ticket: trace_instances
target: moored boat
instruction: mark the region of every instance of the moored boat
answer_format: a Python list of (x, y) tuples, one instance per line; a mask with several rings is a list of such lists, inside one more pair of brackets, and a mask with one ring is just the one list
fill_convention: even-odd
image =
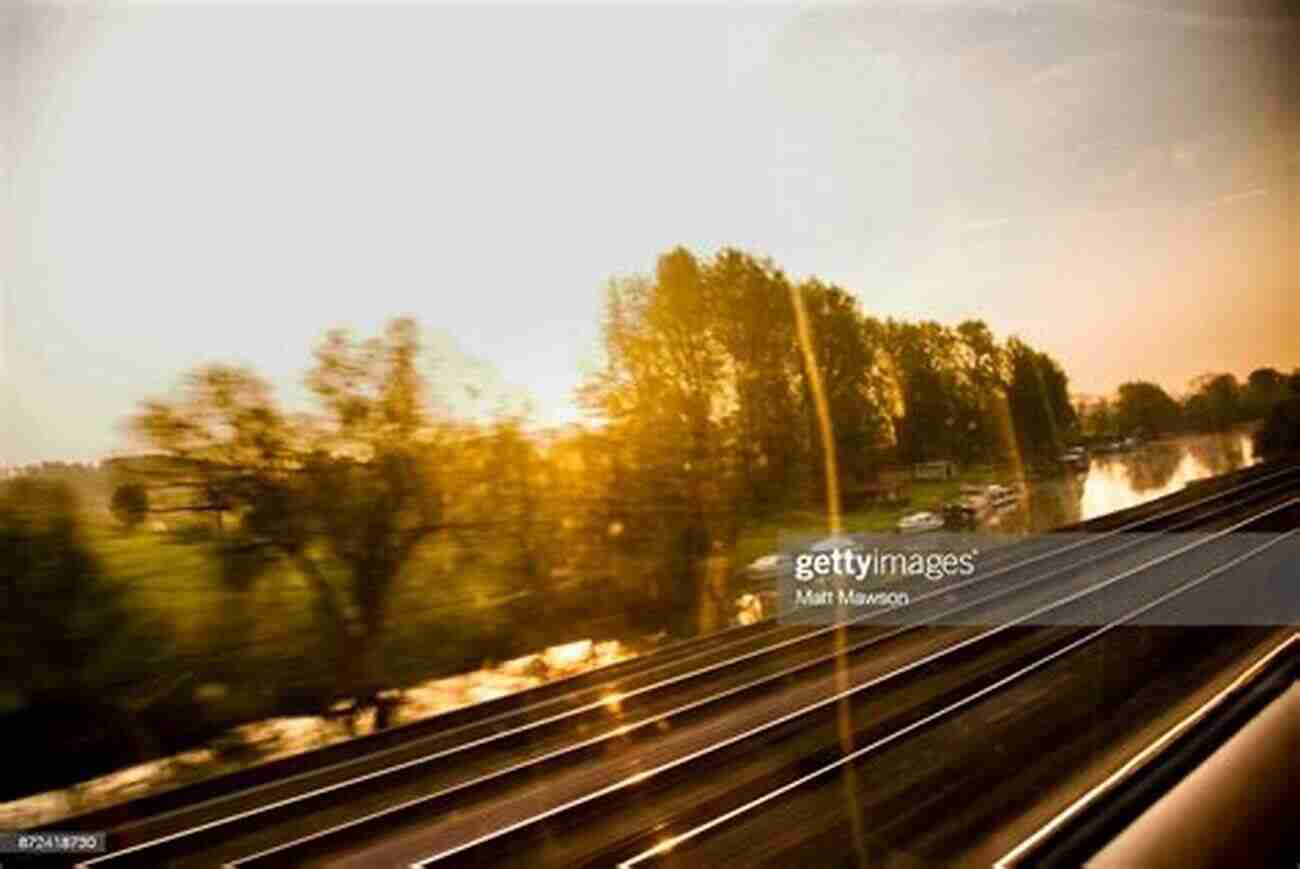
[(943, 517), (933, 512), (923, 511), (905, 516), (899, 520), (896, 527), (900, 533), (920, 533), (937, 530), (944, 527), (945, 521)]

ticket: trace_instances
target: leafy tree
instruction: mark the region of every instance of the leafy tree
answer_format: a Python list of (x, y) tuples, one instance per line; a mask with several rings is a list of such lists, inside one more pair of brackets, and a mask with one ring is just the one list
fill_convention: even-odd
[[(858, 480), (869, 479), (874, 473), (869, 460), (870, 448), (884, 441), (887, 421), (875, 397), (878, 390), (875, 380), (880, 376), (878, 335), (866, 328), (855, 299), (842, 288), (811, 279), (798, 286), (808, 321), (808, 329), (830, 416), (838, 469), (842, 476)], [(821, 438), (812, 435), (816, 414), (808, 377), (801, 374), (805, 418), (809, 427), (813, 466), (820, 475), (826, 467)]]
[(1241, 390), (1234, 375), (1226, 374), (1205, 374), (1192, 382), (1193, 391), (1185, 403), (1183, 409), (1183, 419), (1190, 427), (1203, 431), (1225, 431), (1244, 417)]
[(425, 384), (417, 368), (421, 348), (416, 324), (403, 318), (392, 322), (382, 337), (359, 342), (343, 331), (330, 332), (318, 348), (306, 382), (320, 407), (317, 413), (291, 418), (275, 404), (269, 385), (248, 370), (216, 364), (201, 368), (187, 378), (185, 394), (176, 401), (149, 401), (133, 421), (134, 430), (152, 447), (168, 455), (194, 490), (192, 509), (212, 509), (211, 499), (240, 516), (239, 526), (222, 549), (225, 575), (240, 586), (253, 582), (276, 563), (287, 563), (311, 588), (323, 623), (335, 639), (342, 691), (372, 700), (384, 686), (382, 644), (394, 590), (418, 546), (445, 527), (437, 429), (426, 411)]
[(894, 419), (899, 458), (906, 463), (956, 457), (963, 433), (959, 425), (962, 417), (955, 364), (957, 343), (952, 333), (937, 323), (927, 322), (916, 324), (891, 321), (886, 326), (887, 343), (892, 370), (898, 386), (902, 413)]
[(961, 402), (963, 423), (958, 425), (965, 430), (966, 436), (962, 441), (971, 457), (988, 461), (997, 459), (1006, 453), (1008, 445), (1002, 443), (1002, 427), (999, 421), (1007, 415), (1006, 392), (1008, 377), (1006, 354), (986, 324), (979, 320), (970, 320), (959, 324), (956, 331), (962, 344), (964, 381), (967, 398)]
[(1273, 406), (1285, 398), (1288, 392), (1288, 378), (1279, 371), (1272, 368), (1259, 368), (1249, 374), (1243, 391), (1242, 402), (1243, 415), (1249, 419), (1261, 419), (1267, 417)]
[[(166, 650), (166, 637), (158, 628), (134, 619), (123, 588), (111, 582), (81, 531), (78, 501), (72, 485), (64, 481), (27, 477), (0, 485), (0, 604), (6, 616), (0, 624), (0, 694), (23, 710), (14, 720), (44, 723), (28, 737), (38, 740), (51, 731), (66, 743), (93, 743), (92, 749), (120, 751), (131, 760), (147, 749), (148, 739), (135, 722), (134, 712), (150, 704), (158, 665)], [(72, 751), (33, 770), (13, 769), (9, 786), (52, 787), (84, 773), (84, 759)], [(125, 736), (125, 745), (108, 744)], [(0, 792), (21, 796), (0, 785)]]
[(773, 264), (733, 249), (724, 249), (704, 267), (707, 291), (713, 299), (719, 343), (726, 354), (729, 386), (720, 385), (721, 392), (734, 394), (723, 424), (733, 438), (743, 492), (741, 508), (750, 513), (766, 512), (780, 505), (797, 481), (804, 437), (792, 435), (792, 424), (801, 414), (799, 383), (803, 374), (798, 360), (789, 282)]
[(734, 537), (736, 491), (734, 421), (735, 394), (730, 376), (733, 369), (719, 324), (717, 285), (708, 280), (705, 267), (688, 251), (678, 248), (660, 257), (654, 277), (615, 281), (608, 285), (604, 329), (606, 366), (585, 383), (580, 395), (587, 406), (606, 420), (624, 488), (617, 499), (624, 511), (620, 520), (639, 530), (655, 528), (654, 540), (637, 533), (624, 536), (621, 545), (658, 550), (659, 564), (642, 574), (650, 600), (677, 611), (703, 586), (700, 570), (707, 555)]
[(1102, 398), (1080, 409), (1079, 413), (1081, 426), (1085, 434), (1095, 437), (1109, 437), (1114, 435), (1117, 430), (1116, 412), (1113, 403), (1107, 399)]
[(145, 486), (136, 482), (122, 483), (115, 489), (111, 498), (110, 509), (115, 518), (128, 530), (134, 530), (144, 521), (149, 509), (149, 498)]
[(110, 642), (123, 618), (117, 598), (103, 581), (100, 566), (83, 539), (78, 525), (76, 499), (69, 484), (29, 478), (11, 481), (0, 496), (0, 593), (5, 611), (4, 630), (8, 635), (0, 650), (6, 660), (1, 672), (20, 681), (25, 693), (79, 694), (84, 690), (85, 671)]
[(1141, 433), (1150, 436), (1161, 436), (1175, 432), (1181, 424), (1181, 409), (1177, 402), (1161, 387), (1153, 383), (1142, 381), (1134, 381), (1120, 386), (1116, 411), (1116, 419), (1121, 432), (1127, 435)]
[(530, 582), (544, 575), (547, 559), (546, 535), (543, 520), (542, 491), (547, 482), (547, 471), (535, 440), (529, 437), (520, 418), (506, 418), (495, 423), (487, 433), (487, 466), (490, 470), (483, 488), (486, 498), (481, 515), (490, 515), (514, 547), (517, 566), (523, 579)]
[(1010, 373), (1008, 400), (1012, 422), (1021, 453), (1054, 453), (1060, 449), (1077, 426), (1075, 411), (1069, 399), (1068, 379), (1061, 367), (1048, 355), (1036, 351), (1020, 340), (1012, 338), (1007, 345)]
[(1259, 455), (1269, 458), (1300, 452), (1300, 377), (1292, 376), (1293, 395), (1275, 405), (1267, 421), (1254, 435), (1254, 449)]

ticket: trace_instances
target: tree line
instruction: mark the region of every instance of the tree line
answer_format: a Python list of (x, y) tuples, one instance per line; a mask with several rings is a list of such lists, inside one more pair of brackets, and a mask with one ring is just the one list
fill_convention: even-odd
[(1276, 407), (1300, 392), (1300, 368), (1288, 376), (1275, 368), (1263, 367), (1252, 371), (1243, 383), (1230, 373), (1214, 373), (1202, 375), (1191, 382), (1187, 394), (1179, 401), (1159, 385), (1148, 381), (1133, 381), (1122, 384), (1114, 398), (1095, 401), (1079, 408), (1083, 434), (1089, 437), (1108, 438), (1138, 435), (1149, 437), (1160, 437), (1187, 432), (1221, 432), (1241, 424), (1267, 419)]
[[(287, 563), (312, 587), (323, 622), (334, 634), (348, 690), (373, 697), (383, 686), (380, 653), (394, 585), (423, 543), (433, 537), (490, 538), (516, 549), (520, 581), (532, 584), (576, 570), (613, 574), (671, 613), (709, 583), (711, 559), (730, 548), (745, 521), (795, 506), (815, 505), (831, 466), (846, 487), (868, 484), (885, 464), (946, 458), (990, 461), (1057, 450), (1076, 424), (1064, 371), (1048, 355), (1015, 338), (1000, 343), (982, 321), (952, 327), (869, 317), (847, 289), (813, 278), (794, 283), (769, 260), (728, 248), (704, 260), (679, 247), (660, 256), (654, 274), (610, 280), (605, 301), (603, 367), (584, 383), (579, 398), (600, 425), (541, 443), (515, 418), (475, 424), (432, 411), (417, 327), (410, 319), (393, 320), (383, 335), (365, 341), (335, 330), (318, 345), (305, 381), (317, 401), (315, 413), (291, 415), (278, 406), (270, 385), (248, 369), (212, 364), (189, 374), (178, 397), (147, 402), (130, 428), (160, 460), (143, 476), (154, 490), (170, 492), (171, 509), (231, 518), (221, 552), (233, 582), (252, 583), (270, 564)], [(147, 511), (139, 484), (117, 491), (112, 507), (126, 521), (138, 521)], [(825, 402), (832, 434), (819, 437), (816, 402)], [(598, 546), (555, 545), (577, 535), (600, 541)]]
[[(1049, 354), (1016, 337), (1000, 338), (978, 319), (952, 326), (872, 316), (849, 290), (815, 277), (794, 281), (770, 260), (732, 248), (704, 257), (679, 247), (661, 254), (652, 273), (614, 278), (606, 286), (602, 327), (603, 360), (578, 391), (593, 424), (539, 433), (521, 416), (461, 419), (432, 398), (438, 384), (415, 321), (397, 318), (373, 338), (332, 330), (315, 347), (304, 378), (313, 406), (302, 413), (286, 409), (267, 380), (246, 367), (210, 363), (185, 374), (175, 394), (145, 401), (127, 423), (142, 453), (104, 465), (119, 484), (105, 505), (127, 530), (152, 517), (166, 520), (217, 564), (217, 575), (235, 595), (267, 583), (292, 582), (306, 589), (332, 680), (320, 693), (378, 707), (393, 682), (393, 636), (415, 622), (418, 592), (444, 585), (477, 600), (479, 575), (508, 577), (494, 592), (534, 613), (543, 606), (553, 621), (617, 618), (624, 626), (687, 633), (702, 629), (700, 600), (724, 607), (732, 550), (745, 529), (793, 510), (825, 510), (827, 491), (868, 491), (889, 468), (936, 460), (1052, 466), (1060, 448), (1089, 433), (1170, 432), (1198, 413), (1217, 421), (1255, 412), (1277, 382), (1255, 374), (1228, 406), (1218, 381), (1204, 383), (1205, 402), (1180, 404), (1143, 384), (1128, 384), (1113, 407), (1075, 412), (1065, 371)], [(0, 499), (0, 555), (16, 607), (34, 583), (96, 582), (95, 556), (67, 518), (75, 513), (62, 489), (41, 490), (51, 518), (38, 523), (18, 507), (25, 496), (9, 482), (10, 499)], [(138, 641), (117, 598), (69, 594), (106, 616), (98, 643), (113, 650)], [(33, 680), (9, 687), (23, 704), (51, 694), (90, 696), (96, 687), (34, 670)], [(499, 632), (480, 643), (468, 631), (437, 642), (465, 647), (439, 659), (471, 661), (521, 651)], [(31, 612), (32, 636), (61, 637), (98, 622), (56, 608)], [(139, 665), (102, 677), (120, 687), (138, 677)], [(35, 639), (8, 643), (16, 656)]]
[[(279, 404), (270, 385), (252, 370), (215, 363), (187, 374), (177, 395), (146, 402), (129, 426), (151, 457), (134, 463), (132, 483), (115, 492), (110, 508), (127, 525), (159, 512), (207, 516), (218, 535), (223, 577), (244, 588), (286, 566), (310, 588), (323, 629), (334, 637), (341, 693), (375, 699), (386, 685), (383, 648), (396, 590), (423, 546), (450, 539), (469, 560), (477, 547), (507, 548), (521, 588), (547, 588), (574, 576), (599, 577), (645, 600), (653, 618), (689, 618), (700, 590), (721, 589), (717, 575), (745, 523), (793, 507), (819, 507), (830, 467), (842, 488), (869, 485), (885, 465), (943, 459), (986, 461), (1053, 453), (1077, 426), (1065, 373), (1051, 357), (1014, 337), (1001, 342), (978, 320), (952, 326), (869, 317), (849, 290), (815, 278), (793, 282), (771, 261), (731, 248), (704, 259), (680, 247), (660, 255), (653, 274), (612, 279), (607, 286), (603, 327), (604, 365), (584, 382), (579, 398), (598, 424), (545, 438), (529, 435), (525, 419), (503, 418), (487, 423), (456, 419), (431, 404), (418, 327), (409, 319), (394, 320), (383, 334), (366, 340), (335, 330), (319, 343), (304, 381), (315, 399), (314, 412), (292, 414)], [(827, 438), (819, 433), (818, 402), (831, 424)]]

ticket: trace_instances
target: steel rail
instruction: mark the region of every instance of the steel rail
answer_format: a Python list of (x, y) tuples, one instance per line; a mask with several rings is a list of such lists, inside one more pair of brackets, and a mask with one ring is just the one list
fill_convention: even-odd
[[(1256, 514), (1202, 540), (1196, 541), (1059, 600), (1053, 601), (1013, 620), (876, 677), (837, 695), (763, 724), (714, 745), (613, 784), (579, 800), (575, 800), (454, 848), (414, 865), (423, 866), (539, 822), (558, 813), (620, 789), (724, 747), (825, 707), (829, 704), (913, 672), (942, 658), (988, 640), (1010, 629), (1077, 600), (1236, 531), (1272, 513), (1290, 507), (1300, 499), (1291, 500)], [(450, 792), (440, 792), (410, 801), (232, 862), (228, 866), (246, 867), (278, 859), (308, 845), (321, 842), (324, 837), (341, 837), (363, 826), (392, 822), (415, 809), (428, 806), (433, 801), (446, 798)], [(981, 605), (996, 597), (1042, 581), (1042, 576), (1031, 581), (968, 604), (965, 608)], [(692, 709), (717, 699), (716, 695), (683, 708)], [(754, 688), (752, 684), (723, 692), (728, 695)]]
[[(788, 793), (877, 751), (916, 731), (929, 726), (979, 701), (1146, 613), (1232, 569), (1278, 544), (1299, 534), (1300, 529), (1284, 533), (1169, 591), (1061, 648), (1050, 653), (1009, 675), (962, 698), (923, 718), (847, 754), (842, 757), (690, 830), (672, 837), (649, 849), (619, 864), (620, 869), (630, 869), (663, 856), (681, 845), (750, 813)], [(431, 859), (412, 864), (412, 868), (430, 865)], [(1300, 499), (1294, 499), (1278, 509), (1300, 504)]]
[[(440, 761), (607, 708), (607, 698), (600, 697), (590, 702), (508, 729), (253, 808), (182, 829), (87, 861), (83, 866), (108, 866), (144, 852), (224, 827), (305, 805), (348, 788), (357, 788)], [(1126, 523), (1114, 529), (1001, 566), (996, 569), (913, 598), (911, 607), (1088, 547), (1095, 547), (1117, 536), (1185, 514), (1300, 472), (1300, 468), (1289, 467), (1274, 471), (1170, 509)], [(822, 638), (844, 627), (861, 624), (882, 616), (888, 609), (870, 613), (845, 623), (830, 625), (628, 691), (619, 693), (620, 703), (692, 681)], [(959, 604), (928, 621), (901, 627), (852, 647), (851, 652), (892, 639), (902, 634), (1024, 588), (1117, 555), (1143, 544), (1141, 540), (1093, 553), (1089, 557), (996, 592), (990, 596)], [(798, 671), (825, 664), (833, 656), (823, 656), (758, 680), (568, 747), (569, 752), (585, 749), (602, 740), (620, 737), (632, 731), (734, 695), (785, 678)], [(407, 743), (305, 772), (207, 802), (174, 810), (176, 815), (251, 796), (257, 792), (337, 771), (401, 751), (409, 751), (415, 743)], [(565, 748), (450, 788), (457, 791), (554, 758)], [(563, 697), (513, 712), (516, 716), (532, 709), (560, 702)], [(1197, 524), (1210, 517), (1198, 516), (1182, 524)], [(1209, 515), (1240, 508), (1236, 502)], [(1252, 497), (1267, 497), (1270, 490), (1250, 492)], [(444, 796), (442, 791), (419, 799), (432, 799)], [(689, 656), (662, 666), (669, 667), (695, 656)], [(736, 645), (754, 640), (750, 638), (737, 641)], [(716, 652), (709, 649), (698, 656)]]

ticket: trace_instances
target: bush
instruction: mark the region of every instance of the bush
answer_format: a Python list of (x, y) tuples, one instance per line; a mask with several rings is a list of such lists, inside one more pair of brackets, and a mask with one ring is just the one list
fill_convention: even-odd
[(1293, 397), (1276, 405), (1263, 427), (1255, 433), (1254, 448), (1256, 453), (1266, 458), (1271, 458), (1287, 453), (1300, 452), (1300, 397)]
[(115, 518), (128, 530), (133, 530), (141, 524), (147, 514), (149, 507), (148, 495), (143, 485), (136, 483), (126, 483), (117, 487), (112, 496), (110, 504), (110, 509)]
[(25, 775), (11, 774), (0, 787), (0, 800), (86, 776), (85, 759), (92, 756), (101, 766), (133, 760), (148, 749), (153, 738), (135, 724), (130, 689), (146, 684), (162, 651), (161, 636), (141, 630), (131, 616), (120, 589), (106, 580), (102, 567), (82, 535), (75, 493), (67, 483), (22, 478), (0, 489), (0, 607), (6, 616), (0, 623), (0, 695), (10, 698), (8, 713), (0, 721), (0, 740), (12, 745), (23, 745), (36, 756), (80, 758), (63, 764), (31, 764)]

